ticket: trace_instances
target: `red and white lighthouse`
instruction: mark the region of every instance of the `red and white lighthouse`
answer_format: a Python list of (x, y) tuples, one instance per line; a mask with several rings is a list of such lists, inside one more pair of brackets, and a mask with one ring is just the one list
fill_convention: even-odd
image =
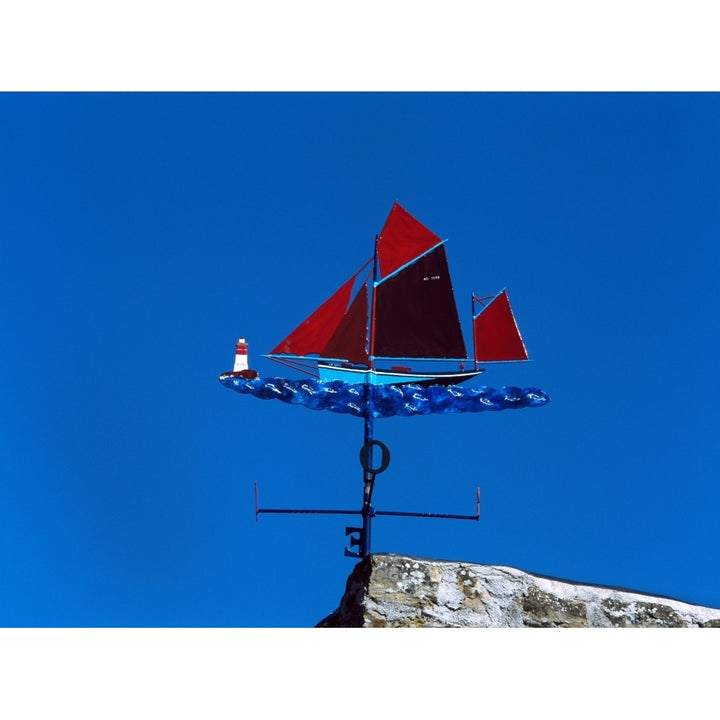
[(220, 379), (231, 377), (240, 377), (249, 380), (258, 378), (260, 374), (255, 370), (249, 369), (248, 362), (248, 345), (244, 337), (240, 337), (236, 343), (235, 357), (233, 371), (221, 374)]
[(234, 363), (233, 372), (239, 372), (248, 370), (248, 346), (244, 337), (240, 337), (236, 343), (235, 359)]

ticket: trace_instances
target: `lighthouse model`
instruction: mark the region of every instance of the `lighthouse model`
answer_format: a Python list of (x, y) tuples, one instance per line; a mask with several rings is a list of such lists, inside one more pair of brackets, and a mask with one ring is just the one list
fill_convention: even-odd
[(222, 375), (219, 377), (241, 377), (250, 380), (257, 378), (259, 375), (256, 370), (249, 369), (248, 364), (248, 345), (244, 337), (240, 337), (236, 343), (235, 357), (233, 370)]
[(236, 343), (235, 360), (234, 362), (233, 373), (237, 373), (243, 371), (248, 370), (248, 346), (245, 338), (241, 337)]

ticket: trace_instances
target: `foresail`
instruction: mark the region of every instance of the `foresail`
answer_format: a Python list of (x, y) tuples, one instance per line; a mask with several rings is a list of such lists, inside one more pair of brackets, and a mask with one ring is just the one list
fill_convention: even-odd
[(349, 303), (358, 271), (312, 314), (271, 351), (270, 355), (281, 354), (287, 354), (301, 356), (313, 354), (320, 354), (328, 343), (342, 321)]
[(368, 281), (359, 290), (337, 328), (321, 352), (322, 357), (327, 358), (343, 359), (353, 363), (367, 365), (368, 361)]
[(524, 360), (528, 360), (528, 354), (518, 328), (508, 298), (507, 293), (504, 289), (484, 307), (473, 319), (474, 352), (475, 358), (478, 362), (490, 362)]

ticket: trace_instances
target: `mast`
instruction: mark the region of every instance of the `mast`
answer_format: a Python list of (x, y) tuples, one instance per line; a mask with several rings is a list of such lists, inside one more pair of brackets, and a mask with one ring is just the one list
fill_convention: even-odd
[(376, 313), (375, 288), (378, 281), (379, 270), (378, 263), (378, 236), (376, 233), (373, 260), (373, 268), (372, 281), (369, 290), (370, 318), (369, 337), (369, 358), (368, 362), (370, 370), (374, 367), (375, 339), (375, 323)]
[(474, 319), (475, 317), (475, 307), (476, 297), (473, 291), (471, 294), (471, 312), (470, 316), (473, 321), (472, 324), (472, 342), (474, 362), (474, 368), (476, 372), (479, 366), (479, 362), (477, 357), (477, 353), (475, 349), (477, 347), (476, 340), (476, 331)]

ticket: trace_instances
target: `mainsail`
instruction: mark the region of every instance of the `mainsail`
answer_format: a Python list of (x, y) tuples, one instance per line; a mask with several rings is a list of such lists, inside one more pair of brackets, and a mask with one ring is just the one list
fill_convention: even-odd
[(466, 351), (443, 245), (439, 245), (393, 275), (379, 282), (375, 290), (375, 300), (376, 304), (372, 354), (381, 357), (434, 358), (467, 358)]

